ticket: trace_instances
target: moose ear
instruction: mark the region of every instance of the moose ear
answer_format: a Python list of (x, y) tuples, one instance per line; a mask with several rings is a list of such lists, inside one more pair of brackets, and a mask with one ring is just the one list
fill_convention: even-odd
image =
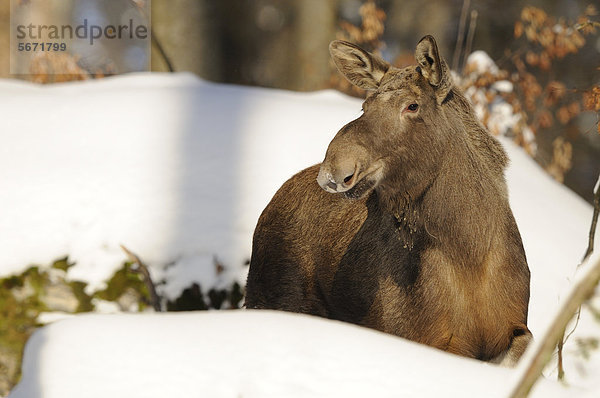
[(436, 97), (439, 104), (443, 102), (452, 88), (452, 78), (448, 67), (444, 59), (440, 57), (437, 45), (434, 38), (430, 34), (421, 39), (417, 45), (415, 53), (415, 57), (420, 67), (422, 74), (436, 90)]
[(363, 89), (370, 90), (374, 90), (378, 88), (382, 78), (391, 65), (381, 58), (364, 50), (354, 44), (344, 41), (336, 40), (330, 43), (329, 48), (331, 56), (338, 70), (353, 84)]

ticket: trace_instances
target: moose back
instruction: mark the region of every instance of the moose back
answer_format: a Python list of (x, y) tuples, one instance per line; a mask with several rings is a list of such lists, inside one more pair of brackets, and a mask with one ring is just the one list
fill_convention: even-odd
[(400, 69), (350, 43), (336, 40), (330, 44), (330, 53), (339, 71), (353, 84), (368, 91), (361, 116), (343, 127), (331, 141), (322, 164), (307, 168), (285, 182), (262, 213), (254, 233), (252, 254), (246, 290), (246, 308), (283, 310), (316, 315), (362, 325), (464, 356), (514, 365), (532, 337), (526, 325), (529, 299), (529, 271), (519, 232), (509, 205), (504, 172), (508, 159), (502, 147), (478, 121), (470, 104), (453, 82), (446, 61), (440, 57), (434, 37), (426, 36), (418, 43), (415, 54), (418, 65)]

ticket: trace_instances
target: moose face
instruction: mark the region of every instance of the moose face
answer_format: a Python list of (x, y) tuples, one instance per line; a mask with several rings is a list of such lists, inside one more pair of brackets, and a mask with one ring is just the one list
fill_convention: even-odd
[(363, 105), (363, 114), (357, 119), (349, 123), (340, 130), (329, 145), (317, 178), (319, 185), (329, 193), (343, 193), (350, 198), (362, 198), (380, 185), (392, 187), (402, 181), (415, 179), (407, 173), (414, 174), (413, 169), (418, 169), (420, 174), (432, 172), (448, 139), (447, 130), (441, 127), (447, 123), (440, 108), (452, 90), (451, 79), (446, 62), (439, 57), (437, 46), (433, 37), (427, 36), (418, 43), (415, 55), (420, 65), (401, 69), (395, 68), (377, 56), (369, 53), (352, 44), (337, 40), (330, 44), (331, 55), (340, 72), (352, 83), (370, 92)]

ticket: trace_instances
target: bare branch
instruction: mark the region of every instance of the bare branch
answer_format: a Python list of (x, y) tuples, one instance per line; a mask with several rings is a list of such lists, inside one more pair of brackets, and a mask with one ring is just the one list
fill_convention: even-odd
[(129, 261), (134, 264), (137, 264), (138, 269), (137, 267), (136, 271), (140, 273), (142, 276), (143, 281), (147, 287), (150, 295), (151, 302), (155, 311), (160, 312), (162, 311), (159, 298), (154, 284), (151, 278), (148, 267), (142, 262), (140, 258), (128, 249), (123, 245), (119, 245), (122, 249), (127, 255), (129, 257)]
[(166, 53), (163, 46), (154, 32), (154, 31), (151, 27), (151, 41), (158, 51), (163, 59), (166, 65), (169, 72), (175, 72), (175, 69), (170, 59)]
[(559, 381), (563, 381), (564, 379), (563, 355), (563, 346), (567, 339), (563, 336), (565, 336), (565, 330), (563, 329), (557, 345), (558, 365), (558, 375), (557, 377)]
[(464, 40), (464, 33), (468, 11), (470, 7), (470, 0), (463, 0), (463, 4), (460, 17), (459, 24), (459, 29), (458, 29), (456, 45), (453, 56), (452, 65), (452, 69), (458, 73), (459, 62), (463, 44)]
[[(166, 53), (160, 41), (156, 35), (152, 27), (151, 26), (150, 31), (151, 45), (154, 45), (158, 51), (160, 55), (164, 61), (169, 72), (175, 72), (175, 69), (170, 59)], [(142, 16), (146, 18), (147, 21), (150, 21), (150, 17), (147, 13), (143, 3), (138, 0), (130, 0), (131, 4), (135, 7)]]
[(600, 175), (596, 184), (594, 196), (594, 211), (592, 219), (592, 223), (590, 229), (587, 249), (584, 255), (583, 262), (591, 255), (594, 249), (595, 232), (597, 227), (598, 220), (600, 211)]
[(477, 10), (472, 10), (470, 16), (470, 22), (469, 27), (467, 33), (467, 40), (462, 63), (461, 70), (462, 71), (470, 54), (472, 49), (472, 45), (477, 24), (478, 12)]

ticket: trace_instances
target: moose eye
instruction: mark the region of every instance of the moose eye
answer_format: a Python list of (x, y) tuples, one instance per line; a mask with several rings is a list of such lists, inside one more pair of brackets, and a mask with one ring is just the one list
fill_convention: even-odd
[(408, 104), (407, 109), (408, 111), (413, 112), (417, 111), (418, 108), (418, 104), (414, 103), (409, 105)]

